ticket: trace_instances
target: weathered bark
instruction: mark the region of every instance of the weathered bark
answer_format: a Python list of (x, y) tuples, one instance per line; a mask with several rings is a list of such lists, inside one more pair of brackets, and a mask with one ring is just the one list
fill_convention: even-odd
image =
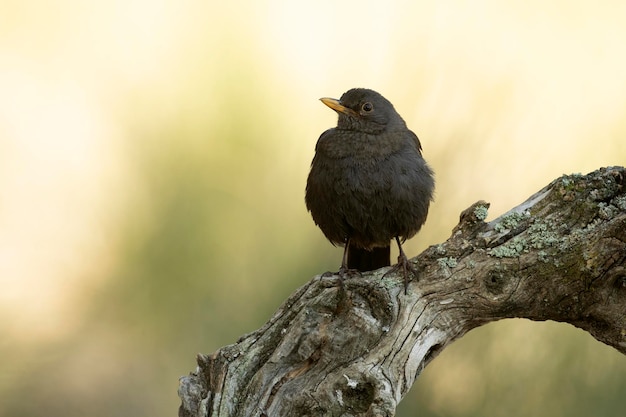
[(199, 355), (197, 370), (181, 380), (179, 392), (182, 402), (179, 415), (186, 416), (393, 416), (398, 403), (427, 364), (447, 345), (477, 326), (504, 318), (520, 317), (535, 320), (552, 320), (570, 323), (587, 331), (598, 340), (626, 354), (626, 169), (622, 167), (602, 168), (587, 175), (571, 175), (558, 178), (517, 207), (489, 223), (484, 223), (489, 203), (478, 202), (463, 212), (460, 221), (447, 241), (429, 248), (413, 260), (420, 276), (412, 281), (405, 296), (401, 276), (391, 274), (381, 279), (386, 269), (341, 281), (335, 276), (318, 276), (296, 291), (263, 327), (210, 355)]

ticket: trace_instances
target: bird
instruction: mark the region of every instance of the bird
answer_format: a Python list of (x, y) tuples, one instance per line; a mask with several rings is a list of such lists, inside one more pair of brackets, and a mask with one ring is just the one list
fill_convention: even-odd
[(409, 282), (408, 273), (416, 274), (402, 247), (403, 242), (417, 234), (426, 221), (435, 186), (434, 173), (422, 156), (422, 147), (417, 135), (409, 129), (390, 101), (374, 90), (363, 88), (352, 88), (344, 93), (339, 100), (325, 97), (319, 100), (338, 114), (337, 126), (323, 132), (317, 142), (305, 189), (305, 204), (315, 223), (333, 245), (345, 246), (339, 276), (355, 271), (359, 273), (390, 266), (390, 242), (395, 239), (399, 249), (398, 261), (394, 268), (403, 270), (405, 293)]

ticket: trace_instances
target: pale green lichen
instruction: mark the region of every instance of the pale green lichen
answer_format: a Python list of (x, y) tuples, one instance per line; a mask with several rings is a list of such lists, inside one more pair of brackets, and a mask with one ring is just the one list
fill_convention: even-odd
[(524, 252), (526, 247), (526, 240), (519, 237), (515, 237), (510, 241), (500, 246), (493, 248), (489, 251), (489, 255), (494, 256), (498, 258), (511, 258), (518, 257)]
[(554, 246), (561, 242), (559, 235), (555, 230), (554, 226), (545, 222), (536, 222), (528, 228), (528, 242), (529, 246), (535, 249), (542, 249)]
[(446, 250), (445, 246), (441, 244), (437, 244), (436, 246), (435, 244), (435, 250), (436, 254), (441, 255), (442, 255), (446, 254)]
[[(494, 226), (494, 232), (502, 234), (520, 232), (521, 233), (497, 247), (488, 250), (488, 255), (500, 258), (513, 258), (532, 251), (536, 249), (537, 261), (559, 263), (557, 254), (567, 253), (572, 251), (590, 231), (626, 210), (626, 195), (617, 195), (619, 186), (614, 178), (605, 179), (597, 181), (591, 186), (583, 184), (588, 193), (588, 197), (582, 201), (574, 217), (585, 219), (587, 224), (581, 227), (573, 227), (571, 231), (569, 225), (558, 217), (546, 219), (531, 217), (527, 210), (523, 211), (513, 212), (501, 217)], [(570, 190), (579, 187), (582, 183), (578, 180), (584, 177), (580, 174), (575, 174), (568, 176), (563, 176), (560, 180), (563, 187)]]
[(565, 190), (572, 190), (575, 188), (576, 184), (576, 180), (582, 179), (583, 175), (579, 173), (575, 174), (569, 175), (563, 175), (561, 178), (561, 184)]
[(440, 267), (443, 268), (455, 268), (458, 264), (457, 259), (453, 257), (441, 257), (443, 258), (438, 258), (437, 261)]
[(391, 289), (401, 285), (400, 281), (397, 280), (390, 277), (387, 277), (383, 274), (382, 278), (379, 281), (383, 288), (387, 289)]
[[(544, 250), (553, 247), (562, 248), (564, 238), (559, 235), (554, 224), (541, 221), (536, 221), (530, 226), (524, 234), (517, 236), (508, 242), (498, 247), (491, 249), (489, 253), (490, 255), (501, 258), (508, 257), (519, 257), (522, 253), (526, 253), (531, 249), (537, 249), (541, 250), (540, 259), (547, 259), (548, 252)], [(514, 227), (510, 220), (507, 225)]]
[(487, 218), (488, 212), (488, 207), (484, 205), (480, 205), (474, 208), (474, 214), (477, 220), (482, 221), (483, 221)]
[(506, 215), (502, 217), (498, 223), (494, 227), (496, 232), (500, 233), (506, 230), (513, 230), (519, 226), (520, 222), (528, 218), (530, 214), (526, 211), (521, 213), (517, 212), (513, 212)]

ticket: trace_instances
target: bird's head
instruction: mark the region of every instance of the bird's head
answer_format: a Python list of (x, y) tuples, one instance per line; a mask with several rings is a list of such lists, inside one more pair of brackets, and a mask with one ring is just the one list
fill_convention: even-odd
[(340, 129), (356, 131), (373, 134), (381, 133), (385, 131), (400, 129), (406, 129), (406, 125), (404, 121), (396, 111), (391, 103), (380, 94), (373, 90), (361, 88), (353, 88), (344, 93), (339, 100), (330, 98), (321, 98), (320, 100), (326, 105), (337, 112), (339, 117), (337, 127)]

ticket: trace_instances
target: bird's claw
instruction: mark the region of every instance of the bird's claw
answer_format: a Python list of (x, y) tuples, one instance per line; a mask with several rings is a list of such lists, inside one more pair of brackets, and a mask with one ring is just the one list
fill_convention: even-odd
[(418, 272), (405, 255), (398, 256), (398, 260), (397, 264), (393, 265), (381, 278), (385, 278), (389, 274), (395, 273), (402, 270), (404, 281), (404, 291), (405, 295), (407, 294), (408, 284), (411, 280), (409, 277), (409, 274), (416, 278), (418, 277)]

